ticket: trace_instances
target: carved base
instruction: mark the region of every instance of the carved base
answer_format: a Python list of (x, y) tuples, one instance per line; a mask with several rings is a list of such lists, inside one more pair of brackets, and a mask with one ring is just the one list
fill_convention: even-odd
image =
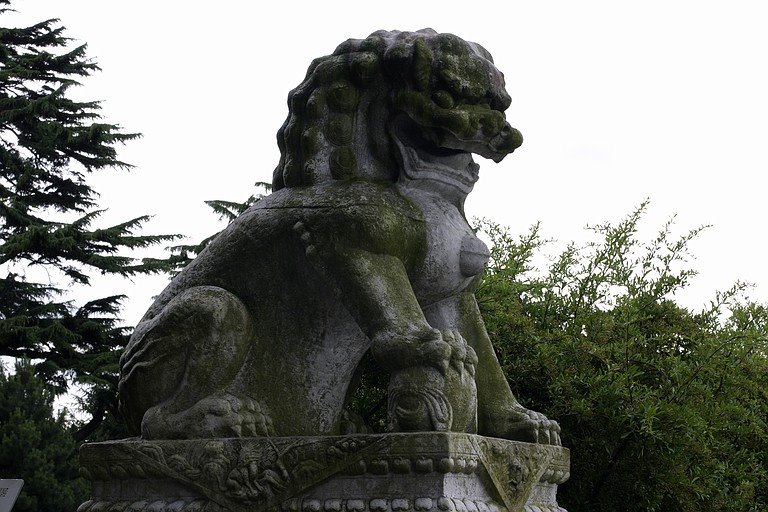
[(207, 439), (176, 441), (146, 441), (135, 439), (83, 445), (80, 452), (81, 472), (92, 484), (92, 499), (82, 504), (77, 512), (118, 511), (179, 511), (367, 512), (567, 512), (556, 501), (557, 486), (569, 478), (569, 451), (565, 448), (516, 442), (467, 434), (425, 432), (421, 433), (309, 437)]

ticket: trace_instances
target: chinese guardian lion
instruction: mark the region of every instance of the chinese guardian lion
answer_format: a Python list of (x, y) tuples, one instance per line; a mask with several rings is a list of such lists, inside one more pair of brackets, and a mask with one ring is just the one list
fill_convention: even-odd
[(464, 201), (479, 176), (473, 153), (498, 162), (522, 143), (522, 135), (506, 122), (504, 111), (510, 103), (502, 75), (483, 46), (427, 29), (416, 32), (378, 31), (365, 39), (345, 41), (333, 54), (313, 61), (303, 82), (288, 95), (289, 116), (277, 135), (282, 157), (274, 173), (273, 191), (232, 222), (157, 298), (136, 328), (121, 359), (120, 393), (122, 410), (130, 426), (147, 440), (247, 436), (312, 436), (345, 433), (345, 406), (351, 395), (356, 370), (366, 351), (389, 372), (387, 421), (389, 431), (449, 431), (560, 445), (559, 426), (541, 414), (525, 409), (514, 397), (494, 353), (473, 293), (490, 253), (464, 218)]

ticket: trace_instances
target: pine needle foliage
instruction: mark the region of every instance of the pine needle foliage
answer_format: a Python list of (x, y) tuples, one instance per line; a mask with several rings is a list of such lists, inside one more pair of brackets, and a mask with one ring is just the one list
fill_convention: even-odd
[[(149, 218), (145, 214), (109, 227), (94, 226), (103, 210), (98, 208), (98, 195), (86, 180), (92, 172), (132, 167), (118, 158), (116, 146), (138, 138), (140, 134), (124, 132), (118, 125), (102, 122), (99, 101), (76, 101), (69, 94), (82, 80), (100, 69), (86, 56), (86, 45), (73, 46), (56, 18), (25, 27), (0, 27), (0, 355), (34, 360), (36, 371), (58, 393), (64, 393), (72, 381), (93, 386), (88, 388), (95, 393), (91, 410), (97, 423), (113, 401), (118, 354), (126, 341), (127, 330), (119, 325), (118, 315), (122, 294), (76, 304), (71, 287), (88, 284), (95, 273), (131, 276), (168, 270), (167, 260), (137, 260), (130, 252), (175, 239), (176, 235), (141, 235), (141, 227)], [(0, 26), (11, 10), (9, 0), (0, 0)]]
[(72, 428), (63, 412), (55, 414), (53, 408), (55, 395), (45, 381), (35, 374), (35, 367), (28, 360), (18, 359), (12, 375), (0, 366), (0, 478), (20, 478), (24, 480), (24, 485), (13, 509), (17, 512), (72, 512), (87, 498), (87, 482), (78, 476), (77, 446), (71, 435)]

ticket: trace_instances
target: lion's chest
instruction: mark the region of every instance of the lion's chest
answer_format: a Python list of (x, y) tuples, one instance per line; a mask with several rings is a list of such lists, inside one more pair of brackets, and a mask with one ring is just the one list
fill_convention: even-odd
[(459, 210), (455, 206), (436, 195), (417, 190), (408, 190), (405, 194), (422, 209), (426, 223), (426, 257), (421, 264), (416, 267), (410, 276), (414, 293), (422, 306), (427, 306), (464, 291), (484, 268), (489, 258), (488, 248), (474, 233)]

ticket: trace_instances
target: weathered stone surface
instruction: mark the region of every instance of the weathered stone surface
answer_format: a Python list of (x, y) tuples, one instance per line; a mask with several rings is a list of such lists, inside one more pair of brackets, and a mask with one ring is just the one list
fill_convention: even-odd
[(429, 29), (417, 32), (377, 32), (362, 40), (348, 40), (329, 56), (314, 61), (304, 82), (289, 95), (289, 116), (278, 135), (282, 155), (274, 177), (274, 193), (245, 212), (214, 240), (159, 296), (136, 328), (121, 360), (120, 403), (131, 428), (148, 440), (245, 436), (335, 435), (347, 431), (345, 406), (356, 369), (367, 350), (391, 373), (388, 426), (390, 431), (454, 431), (559, 445), (559, 426), (540, 414), (523, 408), (513, 396), (491, 347), (473, 292), (490, 253), (465, 220), (463, 204), (479, 175), (472, 152), (499, 161), (521, 144), (522, 136), (505, 121), (504, 112), (510, 102), (502, 76), (483, 47)]
[[(238, 217), (163, 291), (138, 324), (120, 361), (120, 400), (125, 419), (141, 439), (86, 445), (81, 452), (84, 472), (93, 482), (93, 497), (80, 511), (281, 510), (288, 512), (563, 512), (556, 502), (556, 486), (568, 478), (568, 451), (561, 447), (558, 423), (520, 405), (504, 378), (473, 295), (490, 253), (465, 219), (464, 202), (479, 176), (473, 152), (498, 162), (522, 143), (521, 134), (506, 122), (504, 112), (510, 102), (501, 73), (483, 47), (428, 29), (417, 32), (377, 32), (362, 40), (349, 40), (311, 65), (306, 78), (289, 96), (289, 116), (277, 135), (282, 156), (274, 175), (273, 192)], [(364, 431), (346, 408), (358, 366), (367, 352), (389, 373), (387, 434), (338, 437), (341, 433)]]
[(565, 448), (480, 437), (475, 435), (443, 433), (415, 433), (344, 436), (157, 441), (127, 440), (85, 445), (80, 453), (83, 475), (92, 481), (94, 492), (91, 500), (81, 506), (78, 512), (92, 512), (104, 510), (161, 511), (196, 510), (207, 511), (398, 512), (473, 512), (564, 511), (557, 504), (555, 496), (557, 485), (569, 477), (569, 452)]

